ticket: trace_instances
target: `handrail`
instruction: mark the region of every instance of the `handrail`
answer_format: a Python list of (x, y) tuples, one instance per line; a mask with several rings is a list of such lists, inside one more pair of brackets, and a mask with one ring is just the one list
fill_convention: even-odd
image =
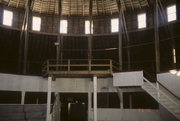
[(172, 92), (161, 83), (158, 81), (158, 83), (170, 93), (179, 100), (180, 100), (180, 97), (179, 97)]
[(159, 84), (164, 88), (175, 97), (179, 100), (180, 100), (180, 97), (179, 97), (176, 95), (162, 84), (162, 83), (157, 80), (156, 78), (152, 77), (153, 76), (148, 73), (149, 72), (144, 71), (144, 73), (148, 75), (149, 79), (150, 77), (151, 79)]
[(158, 87), (155, 86), (149, 81), (144, 77), (143, 79), (155, 89), (160, 93), (162, 94), (169, 100), (176, 105), (177, 105), (179, 104), (173, 101), (175, 100), (173, 100), (163, 92), (160, 90), (156, 88)]
[(48, 76), (46, 75), (54, 73), (55, 74), (60, 74), (64, 73), (69, 74), (74, 74), (75, 71), (78, 71), (78, 73), (85, 74), (93, 74), (91, 73), (98, 74), (112, 74), (114, 72), (116, 72), (120, 70), (115, 66), (113, 64), (114, 61), (111, 59), (90, 59), (92, 60), (86, 59), (66, 59), (57, 61), (56, 59), (50, 59), (46, 61), (42, 67), (42, 71), (44, 76)]

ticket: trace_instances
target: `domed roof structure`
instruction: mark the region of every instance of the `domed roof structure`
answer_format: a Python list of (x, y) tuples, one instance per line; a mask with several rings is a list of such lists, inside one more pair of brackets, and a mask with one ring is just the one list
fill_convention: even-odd
[[(33, 12), (50, 14), (54, 14), (58, 15), (60, 10), (59, 11), (59, 6), (63, 6), (61, 8), (62, 11), (61, 14), (67, 16), (72, 15), (76, 15), (85, 16), (89, 15), (89, 6), (90, 0), (32, 0), (31, 9)], [(92, 0), (92, 15), (96, 15), (113, 14), (118, 12), (118, 4), (116, 3), (120, 3), (124, 10), (131, 9), (142, 8), (150, 5), (150, 0)], [(2, 3), (6, 5), (18, 8), (24, 8), (27, 0), (1, 0), (0, 3)]]

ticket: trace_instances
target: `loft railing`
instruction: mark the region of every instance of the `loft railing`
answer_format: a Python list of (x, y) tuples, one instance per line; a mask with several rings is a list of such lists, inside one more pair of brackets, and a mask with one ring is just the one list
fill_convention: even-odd
[(69, 74), (73, 72), (76, 72), (88, 74), (88, 73), (90, 74), (98, 72), (103, 74), (104, 71), (104, 73), (108, 73), (110, 74), (114, 72), (118, 72), (119, 71), (118, 67), (118, 63), (110, 59), (94, 59), (90, 60), (86, 59), (71, 59), (56, 61), (58, 60), (54, 60), (50, 59), (52, 60), (48, 60), (43, 64), (42, 69), (43, 75), (46, 75), (50, 73), (64, 72), (65, 74)]

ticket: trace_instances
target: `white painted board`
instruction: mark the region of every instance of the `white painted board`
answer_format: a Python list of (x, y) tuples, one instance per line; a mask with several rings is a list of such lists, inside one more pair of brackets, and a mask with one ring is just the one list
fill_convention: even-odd
[(113, 76), (113, 86), (122, 86), (120, 87), (127, 86), (141, 86), (143, 83), (143, 71), (134, 71), (132, 72), (126, 72), (114, 73)]

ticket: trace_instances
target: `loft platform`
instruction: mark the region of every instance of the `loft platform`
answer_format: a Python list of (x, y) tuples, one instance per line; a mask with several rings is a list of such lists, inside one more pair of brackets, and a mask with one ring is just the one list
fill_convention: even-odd
[(43, 64), (42, 68), (42, 72), (44, 77), (51, 76), (58, 78), (56, 77), (91, 77), (94, 75), (98, 76), (99, 77), (111, 77), (113, 72), (115, 72), (119, 71), (117, 63), (110, 59), (95, 59), (91, 60), (85, 59), (69, 59), (67, 60), (63, 60), (59, 61), (55, 60), (48, 60)]

